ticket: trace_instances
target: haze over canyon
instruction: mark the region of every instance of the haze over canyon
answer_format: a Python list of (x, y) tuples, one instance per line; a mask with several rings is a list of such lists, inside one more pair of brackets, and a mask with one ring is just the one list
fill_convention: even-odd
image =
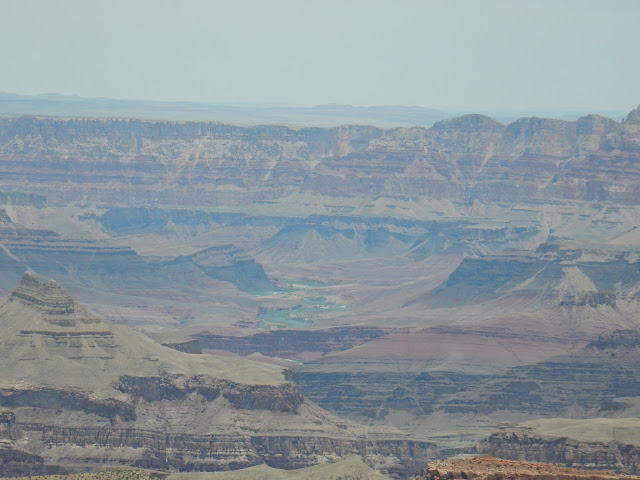
[(362, 456), (340, 460), (364, 478), (404, 478), (426, 472), (428, 461), (458, 453), (486, 453), (504, 458), (638, 474), (640, 464), (640, 274), (640, 106), (620, 121), (593, 114), (571, 120), (525, 117), (506, 123), (477, 113), (437, 121), (430, 127), (235, 125), (215, 122), (18, 115), (0, 118), (0, 353), (0, 475), (88, 471), (105, 464), (165, 470), (201, 471), (257, 469), (310, 467), (355, 452)]

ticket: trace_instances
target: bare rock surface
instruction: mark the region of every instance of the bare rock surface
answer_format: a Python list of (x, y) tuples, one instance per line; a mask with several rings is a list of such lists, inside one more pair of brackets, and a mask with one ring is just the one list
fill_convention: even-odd
[(6, 408), (0, 417), (27, 456), (40, 455), (34, 462), (74, 470), (85, 470), (102, 463), (167, 469), (198, 470), (229, 470), (265, 463), (280, 468), (303, 467), (359, 449), (369, 451), (372, 458), (387, 459), (389, 469), (402, 460), (410, 460), (418, 451), (427, 458), (436, 452), (431, 444), (411, 440), (398, 433), (380, 432), (339, 419), (304, 399), (290, 380), (290, 371), (281, 367), (238, 357), (187, 354), (161, 345), (150, 338), (129, 328), (105, 323), (71, 298), (57, 282), (40, 280), (33, 272), (27, 272), (11, 294), (0, 302), (0, 351), (3, 367), (0, 377), (0, 405)]
[[(242, 466), (268, 460), (271, 465), (309, 461), (314, 448), (296, 432), (332, 432), (317, 451), (351, 451), (351, 423), (337, 420), (303, 398), (278, 364), (291, 363), (300, 391), (322, 406), (354, 419), (408, 435), (394, 444), (404, 459), (411, 448), (427, 449), (432, 441), (454, 453), (488, 434), (497, 423), (563, 415), (584, 419), (605, 416), (638, 416), (637, 348), (632, 337), (640, 328), (640, 213), (640, 132), (637, 108), (622, 123), (591, 114), (572, 122), (530, 117), (504, 124), (482, 115), (468, 115), (423, 128), (236, 126), (205, 122), (23, 117), (0, 120), (0, 289), (9, 293), (26, 268), (55, 279), (86, 305), (88, 313), (69, 305), (54, 285), (42, 288), (48, 314), (25, 285), (0, 306), (13, 319), (23, 318), (24, 309), (34, 312), (33, 320), (10, 321), (6, 343), (7, 407), (15, 407), (16, 424), (62, 424), (75, 430), (52, 429), (56, 453), (77, 465), (83, 456), (64, 446), (67, 440), (105, 446), (95, 457), (143, 460), (124, 438), (158, 446), (145, 461), (156, 462), (176, 445), (201, 445), (202, 437), (173, 437), (165, 432), (210, 435), (206, 425), (217, 425), (222, 433), (255, 430), (241, 441)], [(164, 349), (148, 338), (139, 341), (118, 325), (91, 323), (91, 311), (116, 324), (132, 325), (146, 331), (179, 330), (234, 352), (208, 360)], [(266, 454), (279, 442), (259, 434), (264, 429), (287, 433), (288, 460)], [(75, 406), (55, 415), (41, 407), (45, 402)], [(271, 356), (263, 365), (242, 362), (238, 355)], [(35, 393), (23, 378), (34, 378), (48, 389)], [(100, 436), (106, 421), (127, 428)], [(230, 445), (229, 437), (210, 439), (212, 445)], [(205, 460), (180, 459), (197, 470)], [(60, 380), (69, 391), (64, 396), (52, 386)]]
[(535, 463), (524, 461), (505, 460), (484, 455), (473, 458), (452, 458), (430, 462), (427, 474), (422, 478), (431, 480), (460, 479), (497, 480), (507, 478), (517, 480), (549, 480), (553, 479), (562, 480), (594, 480), (621, 479), (626, 478), (631, 479), (638, 478), (603, 470), (587, 470), (575, 468), (560, 467), (547, 463)]
[(218, 359), (214, 357), (185, 356), (164, 347), (131, 329), (104, 323), (72, 299), (56, 281), (41, 282), (32, 272), (27, 272), (9, 297), (4, 299), (0, 308), (1, 325), (3, 333), (2, 354), (6, 367), (1, 374), (5, 385), (29, 379), (41, 385), (77, 387), (96, 395), (102, 392), (119, 397), (123, 394), (113, 382), (120, 376), (144, 376), (155, 377), (180, 375), (186, 378), (197, 375), (206, 375), (221, 381), (241, 382), (247, 385), (270, 385), (275, 387), (287, 385), (285, 372), (281, 369), (239, 359)]
[(479, 452), (513, 460), (545, 462), (572, 467), (585, 468), (606, 468), (625, 474), (637, 475), (640, 471), (640, 442), (638, 438), (638, 430), (639, 418), (599, 418), (583, 419), (551, 418), (525, 422), (521, 424), (503, 424), (490, 436), (478, 444), (477, 448)]

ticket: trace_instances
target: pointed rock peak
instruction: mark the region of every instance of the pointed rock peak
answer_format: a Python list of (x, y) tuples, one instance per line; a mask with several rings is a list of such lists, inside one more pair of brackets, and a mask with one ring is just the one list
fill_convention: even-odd
[(12, 223), (12, 221), (8, 214), (7, 214), (6, 210), (2, 209), (0, 209), (0, 222)]
[(560, 289), (574, 294), (586, 292), (594, 292), (598, 290), (592, 280), (578, 267), (566, 267), (562, 269), (564, 274), (564, 275), (559, 286)]
[(640, 106), (638, 106), (638, 107), (630, 112), (627, 117), (625, 121), (625, 123), (631, 124), (640, 125)]
[(18, 286), (24, 285), (25, 286), (36, 286), (42, 283), (34, 271), (28, 270), (23, 274), (23, 276), (19, 285)]
[(99, 320), (74, 301), (72, 297), (68, 294), (60, 284), (54, 280), (50, 280), (46, 282), (41, 281), (33, 271), (27, 271), (23, 276), (21, 281), (13, 290), (9, 298), (12, 301), (19, 301), (25, 305), (40, 311), (48, 315), (58, 316), (70, 316), (74, 317), (73, 323), (80, 321), (83, 323), (97, 323)]

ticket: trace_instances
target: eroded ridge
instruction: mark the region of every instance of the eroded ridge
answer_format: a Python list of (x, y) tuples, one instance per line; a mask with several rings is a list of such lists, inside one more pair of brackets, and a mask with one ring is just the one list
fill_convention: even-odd
[(88, 324), (101, 323), (97, 317), (89, 313), (87, 309), (76, 303), (58, 282), (51, 280), (46, 282), (40, 281), (32, 271), (27, 271), (20, 282), (14, 289), (9, 297), (9, 301), (20, 301), (25, 305), (36, 309), (47, 315), (46, 320), (60, 326), (75, 326), (76, 322)]

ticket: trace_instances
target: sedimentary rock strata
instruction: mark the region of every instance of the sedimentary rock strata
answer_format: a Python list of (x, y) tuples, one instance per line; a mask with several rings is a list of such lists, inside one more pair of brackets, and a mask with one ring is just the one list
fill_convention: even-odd
[(629, 478), (637, 478), (618, 474), (611, 471), (601, 470), (587, 470), (575, 468), (558, 467), (548, 463), (535, 463), (524, 461), (505, 460), (488, 456), (480, 456), (473, 458), (455, 458), (440, 460), (429, 463), (427, 474), (421, 478), (432, 480), (456, 480), (460, 479), (497, 480), (507, 478), (515, 480), (548, 480), (552, 479), (563, 480), (601, 480)]
[(491, 435), (476, 446), (477, 451), (503, 458), (524, 461), (544, 462), (564, 466), (582, 468), (607, 468), (623, 474), (636, 475), (640, 472), (640, 443), (637, 437), (638, 418), (602, 418), (579, 420), (557, 418), (527, 422), (521, 425), (509, 424), (502, 425)]
[[(235, 355), (262, 354), (293, 359), (300, 390), (322, 405), (360, 420), (409, 431), (413, 442), (435, 439), (453, 451), (488, 433), (503, 416), (520, 421), (535, 415), (615, 415), (632, 413), (637, 399), (636, 356), (632, 347), (601, 348), (592, 342), (617, 330), (640, 329), (638, 229), (640, 114), (636, 109), (622, 123), (591, 115), (572, 122), (527, 117), (505, 125), (482, 115), (469, 115), (425, 127), (383, 129), (352, 126), (335, 128), (241, 127), (211, 123), (73, 119), (17, 118), (0, 120), (0, 288), (8, 292), (27, 268), (57, 279), (108, 319), (147, 330), (180, 329), (198, 336), (210, 350), (229, 348)], [(14, 323), (5, 343), (8, 381), (3, 385), (4, 403), (15, 411), (16, 424), (60, 426), (70, 422), (50, 415), (44, 404), (68, 405), (77, 428), (125, 428), (158, 444), (157, 431), (212, 435), (203, 425), (218, 425), (223, 433), (251, 439), (304, 414), (326, 416), (303, 399), (283, 371), (233, 357), (187, 358), (145, 339), (133, 346), (126, 330), (92, 321), (90, 314), (66, 303), (55, 285), (49, 285), (49, 313), (39, 311), (33, 295), (21, 287), (2, 306), (9, 318), (21, 318), (24, 307), (37, 314), (32, 322)], [(352, 440), (334, 420), (304, 423), (310, 437)], [(301, 427), (289, 427), (277, 435), (297, 437)], [(60, 386), (57, 379), (65, 368), (75, 372)], [(284, 320), (264, 320), (272, 312), (284, 312)], [(275, 420), (247, 415), (268, 410)], [(473, 424), (471, 438), (459, 433)], [(193, 417), (197, 410), (211, 421)]]
[[(370, 452), (371, 457), (410, 459), (418, 452), (426, 458), (434, 455), (433, 445), (392, 435), (367, 438), (367, 429), (336, 418), (304, 399), (290, 380), (290, 372), (280, 367), (238, 358), (187, 354), (168, 348), (129, 328), (106, 324), (72, 299), (56, 281), (40, 281), (33, 272), (27, 272), (20, 283), (0, 305), (0, 356), (3, 366), (0, 376), (0, 404), (3, 408), (1, 419), (25, 451), (28, 462), (77, 470), (86, 470), (105, 463), (163, 469), (227, 470), (265, 463), (282, 468), (302, 467), (356, 449)], [(29, 457), (31, 451), (38, 452), (39, 458)]]

